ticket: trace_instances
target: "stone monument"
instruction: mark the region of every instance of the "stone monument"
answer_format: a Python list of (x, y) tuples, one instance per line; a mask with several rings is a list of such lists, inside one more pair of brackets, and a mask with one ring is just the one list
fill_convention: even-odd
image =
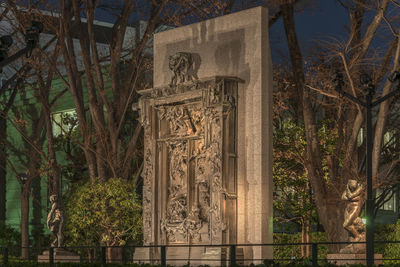
[[(361, 196), (364, 191), (362, 186), (355, 180), (350, 179), (347, 184), (345, 190), (342, 195), (342, 200), (346, 200), (346, 206), (344, 216), (344, 221), (343, 226), (349, 235), (349, 242), (366, 242), (366, 237), (365, 226), (362, 220), (359, 216), (362, 206), (362, 200)], [(349, 264), (363, 264), (366, 260), (366, 245), (361, 243), (356, 243), (354, 244), (350, 244), (341, 249), (339, 254), (328, 254), (327, 257), (330, 262), (342, 265)], [(382, 254), (375, 254), (375, 264), (382, 264)]]
[[(57, 196), (58, 195), (51, 195), (49, 199), (52, 205), (47, 217), (47, 226), (51, 233), (55, 236), (55, 240), (51, 243), (51, 247), (53, 247), (53, 258), (54, 262), (80, 262), (80, 256), (73, 253), (67, 251), (63, 249), (64, 245), (64, 240), (63, 229), (65, 216), (63, 210), (62, 205)], [(50, 258), (50, 254), (49, 251), (44, 251), (44, 253), (38, 256), (38, 262), (49, 262)]]
[[(139, 102), (140, 120), (144, 128), (143, 211), (144, 245), (237, 244), (251, 244), (272, 243), (272, 71), (268, 37), (268, 14), (266, 8), (258, 7), (225, 16), (155, 34), (154, 39), (154, 88), (140, 91), (141, 97)], [(182, 265), (188, 263), (178, 258), (192, 258), (191, 264), (221, 265), (221, 261), (230, 256), (227, 248), (175, 247), (167, 249), (167, 264)], [(272, 247), (247, 246), (238, 248), (237, 254), (249, 260), (243, 264), (258, 263), (263, 259), (272, 258)], [(135, 250), (134, 260), (159, 259), (159, 250), (145, 248)]]

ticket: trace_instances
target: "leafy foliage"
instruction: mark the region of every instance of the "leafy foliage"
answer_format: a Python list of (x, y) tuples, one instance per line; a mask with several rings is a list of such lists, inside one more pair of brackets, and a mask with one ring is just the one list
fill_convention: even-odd
[(67, 245), (95, 245), (118, 246), (126, 244), (127, 242), (136, 240), (141, 232), (141, 206), (135, 192), (135, 186), (130, 182), (120, 178), (111, 178), (104, 182), (97, 179), (95, 183), (87, 182), (77, 187), (69, 197), (66, 210), (67, 218), (66, 229)]
[[(304, 125), (300, 124), (296, 124), (293, 120), (276, 120), (273, 139), (274, 158), (273, 173), (273, 177), (276, 190), (274, 201), (275, 221), (290, 221), (301, 224), (306, 220), (313, 221), (317, 221), (317, 214), (312, 191), (309, 184), (306, 168), (305, 156), (306, 142)], [(329, 185), (330, 174), (328, 165), (329, 160), (334, 152), (338, 138), (337, 131), (331, 121), (327, 120), (323, 120), (318, 125), (318, 132), (321, 149), (323, 153), (323, 167), (324, 177)], [(339, 155), (341, 159), (344, 157)]]
[(19, 246), (20, 244), (20, 239), (21, 239), (19, 231), (18, 231), (13, 228), (8, 226), (3, 223), (0, 223), (0, 247), (11, 246)]
[(289, 120), (281, 122), (275, 129), (273, 139), (274, 158), (273, 173), (273, 177), (275, 186), (274, 203), (274, 219), (278, 222), (286, 222), (290, 221), (302, 225), (305, 220), (311, 221), (316, 218), (316, 212), (308, 182), (307, 175), (304, 166), (304, 161), (303, 156), (305, 152), (305, 144), (304, 129), (301, 125), (297, 125), (292, 121)]
[[(301, 259), (301, 251), (299, 245), (283, 245), (281, 246), (274, 246), (273, 254), (275, 259), (285, 259), (290, 260)], [(274, 244), (297, 243), (301, 243), (301, 233), (291, 234), (278, 233), (274, 233), (273, 237), (274, 241)], [(310, 232), (313, 242), (327, 242), (326, 233), (322, 232)], [(318, 259), (325, 259), (328, 252), (328, 247), (325, 245), (318, 245)]]
[[(397, 224), (392, 224), (381, 226), (377, 229), (375, 230), (375, 234), (376, 240), (383, 241), (400, 241), (400, 220), (399, 220), (395, 223)], [(383, 254), (383, 258), (388, 259), (399, 259), (400, 257), (400, 243), (387, 243), (381, 244), (377, 243), (379, 251), (378, 252)], [(388, 261), (385, 263), (393, 263), (392, 261)]]
[(79, 181), (84, 177), (87, 172), (87, 168), (86, 161), (84, 154), (82, 150), (78, 145), (81, 141), (82, 138), (79, 131), (78, 127), (78, 122), (75, 114), (61, 113), (59, 116), (59, 122), (56, 121), (57, 129), (60, 133), (54, 137), (55, 144), (55, 148), (58, 152), (58, 156), (62, 158), (61, 171), (62, 176), (64, 181), (72, 183)]

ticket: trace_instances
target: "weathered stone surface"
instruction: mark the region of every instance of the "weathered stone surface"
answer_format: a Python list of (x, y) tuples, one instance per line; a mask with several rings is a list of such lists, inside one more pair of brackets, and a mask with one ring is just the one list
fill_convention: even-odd
[(160, 263), (156, 261), (155, 255), (152, 255), (152, 248), (146, 247), (137, 247), (136, 249), (135, 247), (133, 262), (139, 264), (158, 264)]
[[(65, 250), (61, 248), (55, 248), (53, 254), (53, 261), (56, 263), (79, 263), (80, 261), (80, 256), (73, 253)], [(50, 261), (50, 257), (48, 249), (42, 253), (43, 254), (38, 256), (38, 262), (48, 262)]]
[[(143, 204), (144, 240), (145, 244), (185, 244), (189, 242), (202, 244), (259, 243), (272, 243), (272, 71), (268, 39), (268, 12), (264, 7), (258, 7), (229, 15), (159, 33), (154, 36), (154, 88), (142, 91), (142, 100), (139, 105), (145, 135)], [(272, 247), (249, 247), (244, 247), (244, 258), (264, 259), (272, 257)], [(237, 88), (228, 90), (226, 86)], [(221, 258), (223, 253), (218, 251)]]

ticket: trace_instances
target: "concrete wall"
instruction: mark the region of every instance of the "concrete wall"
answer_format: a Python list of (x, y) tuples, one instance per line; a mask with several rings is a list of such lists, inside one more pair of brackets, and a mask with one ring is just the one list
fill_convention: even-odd
[[(238, 112), (238, 243), (272, 243), (272, 191), (273, 187), (272, 180), (272, 67), (268, 36), (268, 12), (266, 8), (258, 7), (240, 12), (194, 24), (181, 27), (156, 34), (154, 38), (154, 87), (158, 87), (168, 84), (171, 78), (171, 73), (168, 67), (168, 57), (178, 52), (189, 52), (194, 54), (194, 68), (199, 79), (218, 75), (239, 77), (245, 81), (239, 89)], [(272, 250), (266, 248), (262, 251), (257, 248), (245, 250), (245, 257), (259, 258), (272, 256)]]

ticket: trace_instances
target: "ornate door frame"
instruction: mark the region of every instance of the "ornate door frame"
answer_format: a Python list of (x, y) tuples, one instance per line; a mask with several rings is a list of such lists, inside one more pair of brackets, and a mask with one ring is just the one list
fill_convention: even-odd
[(215, 77), (210, 79), (197, 80), (181, 84), (139, 91), (142, 96), (139, 102), (140, 120), (144, 128), (144, 168), (142, 174), (144, 180), (143, 193), (144, 244), (174, 244), (203, 243), (212, 244), (235, 243), (237, 232), (237, 123), (237, 92), (239, 79), (228, 77)]

